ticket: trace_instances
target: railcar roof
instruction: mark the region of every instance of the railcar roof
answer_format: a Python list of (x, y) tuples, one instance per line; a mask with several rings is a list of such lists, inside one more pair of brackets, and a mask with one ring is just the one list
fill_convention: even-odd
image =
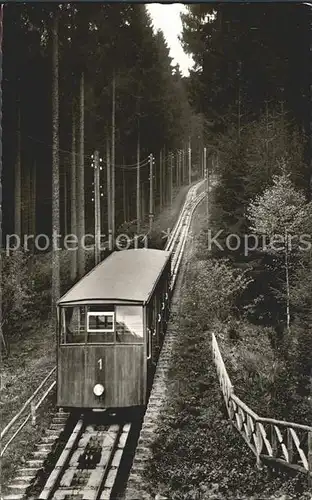
[(107, 300), (120, 300), (140, 302), (147, 302), (153, 290), (161, 272), (162, 272), (170, 256), (170, 252), (153, 249), (128, 249), (114, 252), (102, 262), (94, 268), (78, 282), (64, 295), (59, 299), (58, 305), (80, 301)]

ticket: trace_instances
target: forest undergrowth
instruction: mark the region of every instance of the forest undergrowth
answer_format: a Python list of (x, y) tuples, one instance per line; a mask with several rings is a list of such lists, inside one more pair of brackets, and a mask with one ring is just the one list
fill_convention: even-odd
[[(270, 417), (278, 417), (278, 406), (274, 407), (273, 398), (283, 401), (282, 397), (276, 398), (276, 390), (281, 397), (281, 391), (290, 391), (286, 378), (283, 385), (277, 386), (276, 379), (281, 380), (286, 372), (274, 373), (274, 361), (276, 357), (263, 327), (255, 326), (245, 319), (238, 320), (233, 311), (233, 304), (246, 285), (243, 276), (227, 263), (217, 261), (205, 250), (206, 231), (201, 229), (195, 239), (192, 250), (188, 252), (179, 317), (173, 318), (173, 328), (179, 329), (179, 338), (174, 348), (168, 382), (168, 391), (165, 406), (162, 410), (153, 445), (153, 455), (145, 470), (145, 477), (153, 494), (158, 493), (171, 500), (242, 499), (250, 500), (287, 499), (310, 499), (305, 476), (291, 477), (282, 472), (275, 474), (264, 465), (261, 471), (256, 468), (255, 457), (228, 419), (211, 354), (211, 332), (215, 333), (220, 343), (220, 349), (238, 395), (255, 411)], [(202, 204), (199, 218), (196, 214), (197, 225), (204, 227), (206, 223)], [(272, 376), (275, 393), (272, 389)]]

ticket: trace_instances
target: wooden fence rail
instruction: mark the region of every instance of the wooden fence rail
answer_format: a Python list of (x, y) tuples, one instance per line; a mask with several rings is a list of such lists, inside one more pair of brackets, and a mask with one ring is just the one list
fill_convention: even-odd
[(312, 427), (291, 422), (277, 420), (269, 418), (264, 418), (259, 416), (234, 394), (234, 390), (227, 372), (215, 335), (212, 332), (212, 352), (222, 393), (224, 398), (229, 418), (234, 427), (236, 428), (256, 457), (257, 466), (261, 467), (261, 461), (265, 461), (270, 464), (281, 465), (299, 472), (307, 473), (310, 486), (312, 478)]
[(32, 426), (36, 424), (36, 413), (38, 409), (56, 386), (56, 381), (51, 382), (51, 378), (55, 378), (56, 367), (54, 367), (48, 374), (22, 407), (19, 411), (5, 427), (0, 434), (0, 457), (2, 457), (9, 446), (15, 438), (31, 419)]

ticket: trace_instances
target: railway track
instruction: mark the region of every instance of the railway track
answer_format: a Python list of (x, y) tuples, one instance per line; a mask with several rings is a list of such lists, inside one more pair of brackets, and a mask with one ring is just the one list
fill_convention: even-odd
[(80, 417), (56, 465), (39, 497), (39, 500), (47, 500), (51, 499), (60, 500), (110, 500), (122, 456), (131, 428), (131, 423), (117, 424), (86, 424), (85, 419)]
[[(118, 472), (122, 458), (132, 427), (132, 422), (112, 422), (111, 418), (104, 411), (101, 423), (88, 422), (85, 416), (80, 416), (40, 494), (36, 497), (26, 492), (18, 498), (27, 498), (31, 500), (110, 500), (115, 489)], [(183, 208), (171, 234), (168, 239), (165, 250), (172, 252), (172, 271), (171, 290), (174, 290), (192, 216), (195, 209), (205, 196), (205, 192), (197, 194), (204, 181), (200, 181), (189, 190)]]
[(201, 181), (193, 186), (188, 193), (184, 205), (177, 222), (169, 238), (164, 250), (172, 252), (172, 259), (171, 270), (172, 272), (171, 289), (173, 289), (176, 282), (177, 277), (189, 229), (191, 219), (194, 211), (197, 206), (204, 198), (207, 194), (204, 192), (198, 194), (198, 189), (202, 186), (204, 181)]
[[(152, 388), (140, 432), (134, 457), (132, 463), (131, 469), (127, 479), (127, 485), (124, 493), (123, 500), (153, 500), (158, 497), (152, 496), (149, 492), (149, 487), (143, 473), (145, 465), (152, 457), (152, 445), (155, 438), (155, 432), (157, 428), (161, 409), (166, 402), (167, 377), (171, 364), (171, 358), (174, 352), (173, 347), (179, 337), (179, 332), (174, 318), (169, 321), (168, 328), (157, 365)], [(194, 212), (205, 197), (206, 193), (197, 194), (200, 183), (195, 190), (190, 192), (188, 207), (177, 222), (177, 237), (173, 235), (175, 242), (176, 250), (172, 263), (173, 274), (171, 286), (171, 289), (176, 288), (177, 295), (172, 298), (171, 307), (171, 312), (172, 316), (179, 316), (180, 310), (180, 303), (177, 296), (179, 293), (182, 285), (183, 275), (177, 273), (174, 269), (183, 269), (181, 263), (183, 253)], [(170, 247), (171, 243), (169, 239), (167, 245)]]

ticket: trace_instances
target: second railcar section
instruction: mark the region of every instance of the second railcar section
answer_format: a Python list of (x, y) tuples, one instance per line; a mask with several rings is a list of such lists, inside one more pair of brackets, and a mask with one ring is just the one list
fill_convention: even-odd
[(138, 249), (115, 252), (83, 278), (68, 292), (58, 302), (58, 337), (57, 356), (58, 360), (57, 383), (57, 405), (68, 408), (96, 409), (109, 408), (121, 408), (145, 405), (147, 401), (149, 382), (152, 377), (166, 326), (169, 308), (170, 254), (161, 250)]

